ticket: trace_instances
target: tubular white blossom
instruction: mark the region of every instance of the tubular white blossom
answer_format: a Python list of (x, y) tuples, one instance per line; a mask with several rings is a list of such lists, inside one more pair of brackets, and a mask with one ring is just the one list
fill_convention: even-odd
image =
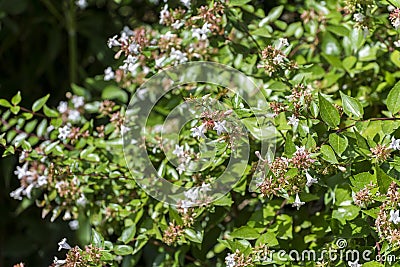
[(213, 129), (216, 130), (218, 135), (219, 135), (224, 132), (227, 132), (227, 130), (225, 126), (226, 122), (226, 120), (225, 120), (221, 122), (216, 121), (215, 120)]
[(398, 224), (400, 221), (400, 219), (399, 210), (392, 210), (391, 209), (390, 214), (389, 222), (393, 222), (394, 224)]
[(65, 113), (68, 109), (68, 103), (65, 101), (61, 101), (58, 106), (57, 109), (60, 113)]
[(58, 247), (58, 251), (61, 251), (63, 249), (67, 249), (67, 250), (71, 249), (71, 246), (66, 242), (67, 240), (68, 239), (64, 238), (58, 243), (59, 249)]
[(111, 80), (115, 78), (115, 74), (111, 67), (109, 67), (105, 69), (104, 72), (104, 80), (107, 81)]
[(307, 181), (306, 186), (309, 187), (313, 185), (314, 183), (318, 183), (318, 180), (314, 178), (307, 172), (306, 171), (306, 175)]
[(78, 108), (84, 105), (84, 97), (82, 96), (78, 96), (74, 95), (71, 100), (71, 101), (76, 109), (77, 108)]
[(118, 39), (118, 35), (116, 35), (111, 38), (109, 38), (107, 44), (109, 48), (120, 46), (121, 46), (121, 43), (116, 39)]
[(75, 4), (81, 9), (85, 9), (88, 5), (87, 0), (78, 0), (74, 2), (76, 3)]
[(297, 209), (298, 211), (300, 207), (306, 203), (304, 202), (302, 202), (299, 197), (298, 193), (297, 192), (294, 203), (293, 202), (292, 207), (296, 207)]
[(205, 124), (204, 124), (200, 125), (201, 126), (191, 128), (192, 134), (193, 137), (204, 138), (206, 138), (204, 134), (205, 132)]

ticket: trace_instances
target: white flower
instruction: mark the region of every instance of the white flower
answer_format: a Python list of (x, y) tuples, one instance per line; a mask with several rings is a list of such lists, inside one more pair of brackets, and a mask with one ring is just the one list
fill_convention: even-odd
[(56, 257), (54, 257), (54, 259), (53, 263), (56, 264), (56, 267), (59, 267), (65, 264), (66, 262), (66, 260), (60, 260)]
[(283, 55), (280, 54), (276, 55), (273, 59), (273, 63), (277, 65), (278, 65), (284, 62), (285, 57)]
[(160, 12), (160, 18), (159, 23), (161, 24), (165, 24), (165, 19), (170, 16), (170, 12), (168, 10), (168, 4), (166, 4), (162, 10)]
[(105, 69), (104, 72), (104, 81), (108, 81), (113, 79), (115, 78), (115, 74), (111, 67), (109, 67)]
[(367, 26), (363, 26), (363, 35), (365, 39), (367, 36), (368, 36), (370, 32), (369, 33), (369, 28)]
[(400, 18), (396, 18), (396, 19), (392, 21), (392, 24), (395, 29), (398, 29), (400, 26)]
[(28, 197), (29, 200), (31, 197), (31, 192), (34, 187), (34, 184), (32, 183), (28, 185), (25, 189), (23, 193)]
[(79, 121), (81, 113), (80, 115), (80, 112), (77, 110), (70, 110), (68, 114), (68, 120), (72, 121), (73, 122)]
[(129, 71), (129, 72), (133, 73), (137, 67), (135, 63), (137, 62), (137, 57), (131, 55), (127, 55), (129, 56), (123, 61), (124, 65), (120, 66), (120, 69), (124, 70), (125, 72)]
[(173, 24), (171, 24), (172, 27), (177, 30), (181, 28), (183, 25), (184, 27), (184, 22), (180, 20), (176, 20)]
[(130, 36), (134, 35), (134, 31), (131, 30), (128, 26), (124, 26), (122, 32), (121, 30), (121, 34), (126, 34), (124, 35)]
[(393, 211), (395, 210), (391, 210), (390, 213), (390, 215), (389, 222), (393, 222), (394, 224), (398, 224), (400, 221), (399, 210)]
[(195, 188), (190, 188), (190, 189), (184, 192), (184, 196), (191, 201), (195, 202), (198, 199), (199, 195), (199, 188), (197, 187), (193, 187)]
[(313, 185), (311, 184), (318, 183), (318, 180), (314, 178), (307, 172), (306, 171), (306, 175), (307, 181), (306, 186), (309, 187)]
[(194, 203), (188, 200), (182, 200), (180, 203), (180, 207), (182, 208), (184, 213), (187, 213), (188, 209), (188, 208), (192, 207)]
[(394, 41), (394, 45), (398, 48), (400, 47), (400, 40), (396, 40), (398, 41)]
[(200, 28), (194, 28), (192, 31), (192, 36), (193, 38), (197, 38), (199, 40), (206, 40), (207, 38), (207, 33), (209, 33), (211, 32), (209, 28), (208, 29), (209, 25), (208, 23), (205, 23), (200, 30)]
[(76, 204), (79, 206), (84, 206), (82, 207), (86, 206), (87, 202), (87, 200), (84, 194), (81, 194), (80, 198), (76, 200)]
[(225, 126), (226, 122), (225, 120), (221, 122), (215, 121), (214, 124), (213, 130), (216, 130), (218, 135), (219, 135), (223, 132), (227, 132), (227, 130)]
[(359, 22), (363, 22), (365, 17), (364, 15), (360, 13), (357, 13), (353, 15), (353, 17), (354, 21)]
[(124, 125), (121, 125), (121, 133), (124, 134), (131, 130), (131, 128)]
[(180, 0), (180, 1), (186, 8), (190, 9), (191, 5), (191, 0)]
[(66, 101), (61, 101), (58, 106), (57, 109), (60, 113), (65, 113), (68, 109), (68, 105)]
[(298, 193), (297, 192), (294, 203), (293, 202), (292, 207), (297, 207), (297, 209), (298, 211), (300, 207), (306, 203), (304, 202), (302, 202), (299, 197)]
[(84, 105), (84, 97), (82, 96), (78, 96), (74, 95), (71, 100), (71, 101), (76, 109), (77, 108), (78, 108)]
[(64, 214), (63, 219), (64, 220), (66, 221), (71, 219), (72, 218), (71, 214), (69, 210), (66, 210)]
[(20, 179), (26, 176), (28, 176), (32, 175), (32, 172), (28, 171), (28, 162), (26, 162), (22, 167), (18, 166), (17, 165), (15, 172), (14, 170), (14, 174), (18, 176), (18, 179)]
[(184, 148), (183, 146), (175, 145), (175, 149), (172, 153), (178, 157), (180, 157), (184, 156)]
[(200, 194), (204, 196), (207, 192), (211, 191), (211, 187), (210, 184), (203, 183), (200, 188), (199, 191)]
[(69, 225), (70, 229), (74, 231), (78, 229), (79, 229), (79, 221), (77, 220), (74, 220), (70, 221), (68, 225)]
[(300, 146), (302, 147), (296, 146), (295, 145), (296, 149), (296, 153), (301, 154), (301, 153), (305, 153), (306, 151), (305, 146)]
[(85, 9), (88, 5), (87, 1), (85, 0), (78, 0), (74, 2), (76, 3), (75, 4), (81, 9)]
[(194, 127), (190, 129), (192, 131), (192, 135), (193, 137), (206, 138), (204, 134), (205, 132), (205, 124), (203, 124), (198, 127)]
[(357, 260), (353, 262), (349, 261), (348, 262), (349, 267), (361, 267), (362, 265), (358, 263), (358, 260)]
[(171, 59), (177, 61), (175, 62), (180, 64), (188, 61), (187, 54), (183, 52), (179, 51), (181, 50), (177, 50), (174, 48), (171, 49), (170, 57)]
[(392, 140), (389, 146), (389, 148), (396, 150), (400, 150), (400, 139), (396, 139), (393, 137), (392, 136)]
[(22, 200), (22, 198), (21, 194), (23, 193), (24, 189), (22, 186), (18, 188), (10, 193), (10, 197), (11, 197), (17, 200)]
[(116, 39), (118, 39), (118, 35), (116, 35), (111, 38), (109, 38), (107, 44), (109, 48), (115, 47), (117, 46), (121, 46), (121, 43)]
[(68, 137), (71, 132), (70, 126), (66, 125), (63, 127), (58, 128), (59, 134), (58, 133), (58, 138), (61, 140), (65, 140), (67, 137), (68, 139)]
[(279, 50), (281, 50), (283, 47), (288, 46), (289, 46), (289, 43), (287, 39), (285, 38), (280, 38), (278, 41), (278, 43), (275, 48)]
[(227, 267), (235, 267), (236, 265), (235, 258), (236, 254), (234, 252), (233, 254), (229, 253), (228, 254), (225, 258), (225, 262)]
[(129, 52), (136, 54), (139, 54), (139, 50), (140, 46), (139, 44), (133, 42), (133, 43), (130, 44), (128, 48)]
[(298, 128), (297, 127), (299, 123), (299, 119), (293, 114), (292, 116), (288, 117), (288, 125), (292, 125), (294, 128)]
[(66, 242), (67, 240), (68, 239), (64, 238), (58, 243), (59, 249), (58, 247), (58, 251), (61, 251), (61, 249), (67, 249), (67, 250), (71, 249), (71, 246)]
[(185, 169), (185, 165), (186, 164), (182, 163), (181, 164), (180, 163), (176, 169), (180, 175), (184, 172), (186, 168)]
[(166, 57), (164, 56), (162, 57), (161, 57), (155, 60), (155, 65), (157, 68), (161, 68), (163, 65), (162, 63), (165, 61)]

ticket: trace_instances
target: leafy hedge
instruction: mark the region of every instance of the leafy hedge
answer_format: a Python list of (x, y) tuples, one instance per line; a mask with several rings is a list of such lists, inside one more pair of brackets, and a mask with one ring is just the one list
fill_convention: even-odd
[[(66, 259), (54, 259), (53, 266), (131, 266), (135, 265), (174, 266), (255, 266), (259, 265), (292, 266), (380, 266), (393, 264), (400, 244), (400, 182), (400, 122), (400, 86), (398, 82), (400, 62), (400, 2), (396, 1), (285, 1), (265, 12), (258, 4), (248, 0), (197, 2), (188, 1), (161, 3), (159, 25), (142, 25), (132, 30), (127, 27), (120, 33), (109, 39), (107, 44), (115, 53), (116, 65), (106, 69), (104, 76), (86, 79), (84, 88), (73, 84), (71, 90), (55, 109), (46, 104), (50, 96), (41, 97), (29, 108), (20, 106), (21, 96), (18, 92), (11, 100), (2, 99), (0, 143), (5, 149), (4, 156), (18, 154), (20, 163), (15, 172), (22, 185), (10, 194), (13, 198), (35, 204), (42, 209), (43, 217), (69, 221), (88, 244), (85, 248), (69, 246), (65, 239), (59, 243), (60, 249), (67, 249)], [(144, 140), (136, 140), (138, 151), (145, 150), (160, 176), (177, 185), (198, 186), (185, 192), (186, 199), (175, 206), (154, 199), (140, 186), (142, 158), (132, 159), (139, 166), (131, 171), (124, 157), (121, 134), (137, 131), (135, 119), (128, 126), (124, 119), (130, 97), (147, 95), (148, 91), (140, 86), (156, 74), (190, 61), (209, 61), (231, 66), (252, 79), (265, 100), (250, 108), (242, 98), (220, 86), (195, 83), (178, 86), (156, 104), (145, 127)], [(231, 191), (213, 203), (206, 196), (212, 185), (228, 166), (229, 158), (240, 150), (234, 145), (246, 132), (250, 155), (243, 173)], [(200, 115), (181, 129), (178, 142), (165, 144), (160, 136), (160, 125), (179, 104), (191, 102)], [(216, 155), (202, 172), (193, 172), (190, 164), (198, 164), (205, 138), (214, 140)], [(371, 251), (368, 258), (331, 257), (322, 251), (344, 252), (348, 250)], [(263, 142), (271, 137), (262, 132), (272, 125), (276, 128), (275, 151), (263, 150)], [(300, 252), (311, 250), (322, 256), (314, 261), (293, 258), (292, 250)], [(234, 116), (245, 128), (245, 133), (230, 121)], [(174, 154), (180, 163), (177, 167), (168, 160)], [(224, 109), (218, 109), (212, 100), (224, 103)]]

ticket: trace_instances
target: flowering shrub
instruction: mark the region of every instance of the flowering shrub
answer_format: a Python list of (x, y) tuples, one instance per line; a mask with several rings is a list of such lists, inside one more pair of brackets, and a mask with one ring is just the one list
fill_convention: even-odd
[[(159, 25), (143, 25), (133, 29), (126, 27), (106, 43), (115, 53), (116, 65), (105, 69), (104, 76), (86, 80), (91, 90), (74, 85), (56, 109), (47, 105), (48, 95), (39, 99), (29, 108), (20, 106), (21, 96), (18, 92), (11, 100), (2, 99), (0, 143), (4, 148), (4, 156), (18, 154), (20, 164), (14, 172), (21, 184), (9, 195), (16, 200), (28, 199), (42, 209), (42, 216), (68, 221), (72, 230), (91, 227), (91, 240), (84, 248), (73, 247), (62, 239), (58, 248), (67, 250), (65, 259), (54, 259), (52, 266), (125, 266), (143, 265), (166, 266), (255, 266), (259, 265), (294, 266), (333, 266), (383, 266), (389, 262), (382, 256), (397, 255), (400, 242), (400, 155), (400, 118), (399, 47), (400, 1), (306, 1), (301, 5), (289, 3), (275, 6), (265, 13), (261, 7), (247, 0), (226, 1), (163, 3), (160, 7)], [(241, 95), (222, 86), (197, 81), (179, 84), (157, 101), (145, 124), (138, 123), (142, 109), (133, 104), (153, 96), (149, 87), (143, 86), (161, 72), (176, 68), (189, 69), (192, 61), (208, 61), (224, 64), (242, 72), (255, 82), (261, 97), (250, 97), (255, 103), (250, 103)], [(175, 206), (159, 195), (147, 194), (162, 189), (145, 170), (147, 166), (143, 156), (147, 155), (158, 175), (170, 183), (187, 188)], [(229, 167), (229, 159), (245, 151), (238, 143), (247, 145), (250, 151), (240, 172), (235, 164), (227, 180), (234, 185), (228, 193), (210, 199), (216, 181)], [(343, 252), (344, 248), (369, 253), (367, 258), (348, 257), (346, 252), (335, 258), (321, 251)], [(294, 257), (293, 249), (299, 254), (310, 249), (319, 255), (314, 259)], [(174, 116), (188, 116), (196, 114), (194, 119), (180, 123)], [(175, 85), (163, 79), (159, 90)], [(76, 1), (80, 8), (85, 9), (91, 1)], [(180, 105), (187, 105), (187, 111), (179, 110)], [(231, 78), (220, 72), (222, 79)], [(390, 264), (397, 260), (391, 256)], [(142, 184), (149, 177), (150, 183)]]

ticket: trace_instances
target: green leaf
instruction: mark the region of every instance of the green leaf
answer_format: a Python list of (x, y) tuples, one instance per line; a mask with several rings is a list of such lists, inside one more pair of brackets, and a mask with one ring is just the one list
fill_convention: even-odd
[(46, 96), (39, 99), (34, 102), (32, 106), (32, 111), (35, 112), (39, 111), (44, 105), (47, 101), (50, 96), (48, 93)]
[(368, 172), (363, 172), (355, 175), (350, 179), (351, 181), (352, 186), (359, 191), (372, 182), (372, 183), (376, 183), (377, 180), (376, 177)]
[(234, 230), (230, 235), (231, 237), (236, 238), (245, 239), (249, 240), (256, 239), (260, 236), (258, 232), (253, 228), (248, 226), (243, 226), (239, 228)]
[(5, 99), (0, 99), (0, 106), (2, 106), (8, 108), (12, 107), (13, 106), (9, 103), (10, 102)]
[(127, 103), (128, 101), (128, 94), (122, 89), (116, 86), (112, 85), (110, 85), (105, 88), (102, 93), (102, 98), (105, 99), (116, 99), (124, 103)]
[(18, 106), (11, 106), (10, 109), (11, 112), (16, 115), (19, 113), (20, 109), (20, 107)]
[(358, 207), (354, 205), (351, 205), (347, 206), (342, 206), (338, 207), (335, 211), (334, 209), (332, 213), (332, 218), (337, 219), (343, 224), (345, 224), (347, 220), (348, 221), (355, 219), (358, 215), (361, 209)]
[(337, 164), (338, 162), (334, 152), (332, 148), (328, 145), (322, 145), (320, 151), (322, 154), (322, 158), (325, 160), (334, 164)]
[(15, 105), (19, 104), (21, 100), (21, 95), (19, 90), (18, 93), (14, 96), (13, 97), (11, 100), (11, 102), (14, 106)]
[(202, 243), (203, 237), (203, 235), (201, 231), (196, 231), (190, 228), (186, 228), (188, 229), (185, 229), (185, 236), (191, 241), (197, 243)]
[(43, 111), (46, 116), (52, 118), (60, 116), (58, 115), (60, 114), (56, 111), (47, 107), (47, 105), (44, 105), (43, 107)]
[(263, 234), (257, 239), (256, 244), (256, 246), (262, 245), (266, 245), (269, 247), (273, 247), (279, 245), (279, 243), (274, 233), (268, 232)]
[(340, 121), (340, 117), (339, 113), (335, 107), (326, 99), (320, 94), (318, 94), (319, 99), (320, 113), (322, 120), (330, 126), (330, 127), (335, 128), (339, 125)]
[(262, 27), (269, 23), (270, 23), (276, 20), (281, 16), (284, 9), (284, 6), (282, 5), (275, 7), (271, 9), (267, 16), (268, 17), (266, 17), (260, 21), (259, 26), (260, 27)]
[(390, 59), (399, 69), (400, 67), (400, 52), (397, 50), (393, 51), (390, 55)]
[(349, 117), (354, 116), (358, 118), (362, 118), (364, 111), (362, 106), (360, 102), (356, 99), (352, 97), (346, 95), (341, 92), (340, 93), (342, 100), (343, 110)]
[(395, 85), (391, 90), (388, 95), (387, 100), (387, 106), (389, 110), (392, 114), (395, 114), (399, 112), (400, 110), (400, 81), (395, 84)]
[(333, 133), (329, 135), (329, 143), (337, 154), (340, 156), (346, 149), (348, 145), (348, 141), (346, 137), (335, 133)]
[(252, 0), (231, 0), (230, 2), (229, 0), (229, 5), (234, 6), (242, 6), (246, 4)]
[(381, 168), (377, 166), (376, 169), (376, 177), (377, 183), (379, 187), (379, 191), (383, 194), (385, 194), (387, 191), (390, 185), (394, 180), (394, 179), (385, 173)]
[(131, 246), (125, 245), (116, 245), (113, 249), (113, 250), (115, 253), (115, 254), (123, 256), (126, 255), (132, 254), (133, 252), (133, 248)]
[(92, 229), (91, 236), (91, 242), (95, 247), (102, 248), (104, 247), (104, 240), (103, 236), (94, 229)]
[(133, 240), (134, 237), (136, 232), (136, 226), (134, 225), (128, 226), (130, 227), (125, 228), (120, 237), (118, 240), (119, 240), (126, 244)]

